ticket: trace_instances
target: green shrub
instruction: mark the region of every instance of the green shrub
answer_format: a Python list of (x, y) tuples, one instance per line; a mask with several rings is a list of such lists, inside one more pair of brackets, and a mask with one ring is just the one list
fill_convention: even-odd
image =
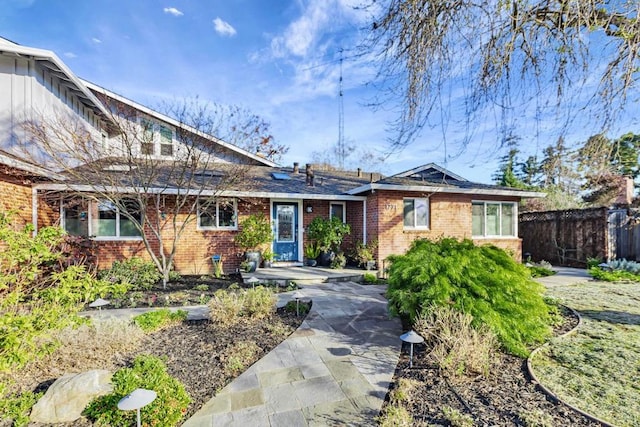
[(363, 282), (366, 284), (376, 284), (378, 281), (376, 274), (372, 273), (364, 273), (363, 278)]
[(225, 351), (225, 357), (221, 360), (224, 365), (225, 372), (229, 375), (237, 375), (243, 371), (257, 360), (262, 352), (262, 350), (256, 343), (247, 341), (240, 341), (233, 344)]
[(103, 270), (99, 273), (99, 277), (114, 283), (128, 283), (132, 286), (132, 290), (148, 290), (163, 277), (162, 276), (152, 261), (147, 261), (134, 257), (121, 261), (114, 261), (111, 268), (107, 270)]
[(0, 372), (18, 369), (28, 361), (41, 357), (50, 352), (57, 344), (50, 336), (52, 331), (60, 330), (70, 325), (78, 325), (84, 321), (76, 315), (86, 304), (96, 298), (125, 292), (123, 287), (97, 280), (81, 265), (66, 266), (60, 263), (65, 257), (60, 245), (64, 237), (64, 231), (56, 227), (45, 227), (40, 229), (37, 235), (33, 237), (33, 225), (18, 226), (13, 223), (13, 216), (9, 213), (0, 212), (0, 295)]
[(174, 312), (168, 309), (157, 310), (151, 311), (138, 315), (133, 318), (133, 322), (145, 332), (152, 332), (171, 325), (185, 321), (188, 313), (182, 309)]
[(11, 422), (11, 426), (18, 427), (27, 426), (29, 421), (29, 414), (32, 408), (43, 393), (25, 392), (19, 395), (11, 395), (0, 398), (0, 421), (4, 421)]
[(535, 266), (529, 266), (527, 267), (529, 270), (532, 278), (545, 277), (551, 276), (556, 274), (556, 271), (554, 271), (546, 267), (537, 266), (533, 265)]
[(297, 313), (301, 315), (306, 315), (310, 311), (311, 305), (309, 302), (295, 301), (289, 301), (284, 305), (284, 310), (290, 313)]
[(595, 279), (603, 281), (612, 282), (640, 282), (640, 276), (628, 271), (621, 270), (617, 270), (613, 271), (602, 269), (598, 267), (593, 267), (588, 270), (588, 274), (592, 276)]
[(323, 251), (338, 250), (345, 235), (350, 234), (350, 225), (346, 224), (339, 218), (334, 216), (329, 219), (325, 219), (321, 217), (315, 217), (308, 226), (308, 238), (316, 242), (320, 250)]
[(217, 290), (211, 299), (208, 304), (210, 318), (213, 322), (228, 326), (232, 325), (238, 322), (241, 314), (244, 303), (244, 293), (240, 291), (228, 290)]
[(256, 320), (267, 318), (271, 316), (275, 312), (277, 299), (273, 291), (267, 287), (261, 286), (254, 287), (256, 288), (246, 290), (243, 304), (242, 315), (249, 318)]
[(117, 408), (117, 403), (124, 397), (136, 389), (140, 388), (152, 390), (157, 393), (157, 398), (141, 410), (141, 420), (143, 425), (174, 426), (179, 424), (190, 401), (190, 398), (185, 390), (184, 385), (168, 374), (165, 364), (157, 357), (146, 355), (141, 355), (135, 358), (132, 368), (123, 368), (114, 373), (112, 380), (114, 388), (113, 393), (98, 398), (91, 402), (84, 412), (87, 417), (99, 425), (123, 426), (136, 424), (136, 411), (122, 411)]
[(531, 279), (526, 267), (517, 263), (503, 250), (491, 245), (476, 246), (468, 239), (461, 241), (451, 238), (443, 238), (437, 241), (416, 240), (405, 255), (388, 257), (392, 263), (389, 270), (388, 291), (389, 306), (392, 314), (406, 316), (413, 322), (419, 312), (433, 306), (449, 306), (473, 316), (474, 326), (485, 324), (496, 334), (502, 346), (515, 355), (524, 356), (528, 354), (527, 346), (544, 340), (551, 333), (549, 310), (542, 297), (544, 287)]

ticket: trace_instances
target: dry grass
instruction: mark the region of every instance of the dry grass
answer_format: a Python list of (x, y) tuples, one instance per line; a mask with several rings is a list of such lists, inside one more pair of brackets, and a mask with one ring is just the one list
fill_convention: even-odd
[(580, 312), (583, 317), (583, 324), (575, 334), (551, 342), (550, 346), (537, 354), (533, 361), (533, 369), (543, 384), (560, 396), (565, 401), (602, 419), (619, 426), (631, 426), (640, 425), (640, 407), (636, 404), (640, 399), (640, 316), (640, 283), (624, 283), (616, 284), (591, 281), (578, 284), (548, 286), (548, 293)]
[(381, 415), (377, 418), (378, 424), (383, 427), (410, 427), (420, 425), (415, 422), (406, 407), (412, 398), (412, 393), (418, 384), (415, 380), (404, 378), (399, 378), (395, 386), (389, 393), (389, 404), (385, 406)]
[(32, 361), (22, 369), (3, 375), (0, 381), (11, 385), (10, 390), (17, 392), (32, 390), (43, 381), (54, 379), (69, 373), (77, 373), (93, 369), (113, 369), (123, 362), (125, 355), (138, 348), (142, 341), (144, 334), (142, 330), (127, 320), (109, 318), (107, 319), (95, 319), (89, 324), (82, 325), (77, 328), (66, 328), (53, 334), (50, 339), (61, 343), (53, 352), (44, 358)]
[(486, 377), (490, 373), (492, 365), (499, 361), (497, 337), (485, 327), (477, 328), (472, 327), (472, 316), (447, 307), (435, 307), (427, 312), (419, 315), (414, 324), (414, 330), (424, 338), (429, 349), (425, 356), (439, 366), (444, 372), (453, 377), (465, 374), (480, 374)]

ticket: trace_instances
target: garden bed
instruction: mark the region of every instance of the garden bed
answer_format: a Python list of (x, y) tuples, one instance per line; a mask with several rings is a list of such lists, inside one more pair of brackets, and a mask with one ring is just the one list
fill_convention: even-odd
[[(424, 346), (414, 347), (415, 356), (413, 368), (409, 368), (409, 362), (405, 348), (395, 373), (394, 380), (395, 385), (402, 379), (410, 379), (415, 381), (415, 385), (404, 405), (412, 417), (416, 425), (429, 425), (444, 426), (448, 425), (507, 426), (594, 426), (599, 425), (561, 404), (555, 403), (530, 380), (526, 368), (526, 360), (505, 354), (500, 354), (500, 360), (496, 362), (487, 378), (481, 376), (449, 378), (445, 377), (437, 367), (425, 363), (420, 357), (426, 350)], [(554, 332), (558, 336), (577, 325), (577, 319), (565, 310), (563, 316), (565, 320)], [(455, 415), (473, 418), (473, 424), (452, 424), (454, 416), (443, 412), (444, 407), (450, 407)]]

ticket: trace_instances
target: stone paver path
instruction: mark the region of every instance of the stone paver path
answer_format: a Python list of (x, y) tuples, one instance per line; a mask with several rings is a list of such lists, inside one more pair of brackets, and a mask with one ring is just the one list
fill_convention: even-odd
[(305, 298), (313, 301), (312, 310), (297, 331), (222, 390), (185, 423), (185, 427), (220, 426), (362, 426), (373, 425), (382, 405), (400, 355), (401, 343), (398, 336), (402, 333), (399, 319), (388, 319), (386, 301), (382, 295), (386, 287), (377, 285), (361, 285), (351, 282), (306, 285), (300, 291)]

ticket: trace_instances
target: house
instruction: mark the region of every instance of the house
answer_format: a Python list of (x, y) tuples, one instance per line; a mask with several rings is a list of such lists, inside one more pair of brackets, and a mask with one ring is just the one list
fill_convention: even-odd
[[(181, 120), (160, 113), (75, 76), (53, 52), (21, 46), (0, 37), (0, 149), (0, 190), (5, 209), (16, 208), (24, 220), (33, 222), (37, 227), (59, 224), (71, 234), (86, 236), (93, 240), (99, 267), (107, 267), (116, 259), (147, 254), (170, 243), (179, 228), (181, 235), (175, 246), (174, 269), (189, 275), (211, 272), (211, 254), (223, 255), (225, 271), (236, 271), (243, 255), (233, 239), (243, 218), (262, 211), (271, 221), (274, 232), (273, 250), (281, 262), (302, 262), (306, 228), (314, 218), (336, 216), (351, 225), (351, 234), (344, 242), (345, 248), (357, 242), (379, 242), (374, 255), (380, 266), (388, 255), (403, 253), (415, 239), (447, 236), (471, 238), (478, 243), (491, 243), (511, 251), (518, 260), (521, 256), (521, 241), (517, 236), (518, 203), (524, 197), (540, 197), (538, 193), (470, 182), (432, 162), (386, 178), (378, 174), (314, 169), (313, 165), (282, 167), (266, 157), (231, 144)], [(55, 125), (61, 118), (72, 119), (74, 133), (55, 132)], [(108, 192), (120, 195), (117, 204), (100, 196)], [(145, 222), (142, 232), (134, 223), (153, 219), (158, 226)], [(86, 156), (69, 161), (75, 151)]]

